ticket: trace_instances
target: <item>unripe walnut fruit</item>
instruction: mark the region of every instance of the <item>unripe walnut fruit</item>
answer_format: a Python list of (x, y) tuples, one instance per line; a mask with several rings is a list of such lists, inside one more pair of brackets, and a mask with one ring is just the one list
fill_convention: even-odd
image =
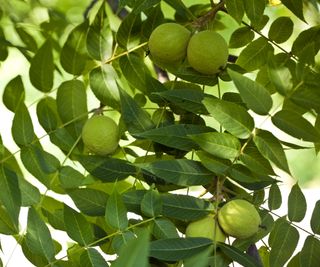
[(258, 212), (254, 206), (246, 200), (236, 199), (237, 200), (232, 200), (225, 204), (218, 212), (218, 221), (223, 231), (227, 234), (236, 238), (244, 239), (249, 237), (255, 234), (259, 230), (259, 226), (261, 223), (261, 219)]
[(87, 120), (83, 127), (82, 132), (82, 138), (83, 142), (88, 149), (93, 153), (99, 155), (106, 155), (110, 154), (114, 152), (118, 146), (119, 138), (119, 132), (117, 124), (109, 117), (100, 115), (96, 115)]
[(226, 66), (228, 58), (228, 46), (226, 42), (223, 37), (219, 34), (213, 31), (209, 30), (205, 30), (195, 34), (191, 37), (188, 45), (187, 52), (187, 57), (188, 61), (192, 68), (201, 73), (210, 75), (218, 73), (220, 70)]
[(184, 27), (176, 23), (164, 23), (155, 28), (150, 37), (148, 45), (152, 59), (156, 62), (164, 65), (168, 65), (172, 64), (179, 63), (186, 57), (188, 42), (192, 33)]
[(186, 229), (186, 237), (203, 237), (211, 239), (217, 242), (224, 242), (226, 238), (225, 234), (223, 233), (215, 219), (213, 214), (211, 214), (201, 219), (194, 221), (189, 224), (188, 225)]

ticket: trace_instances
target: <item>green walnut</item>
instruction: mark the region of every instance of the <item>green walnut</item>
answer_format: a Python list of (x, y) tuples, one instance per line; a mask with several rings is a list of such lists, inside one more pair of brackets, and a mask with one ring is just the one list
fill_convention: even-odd
[(110, 117), (100, 115), (96, 115), (87, 120), (83, 127), (82, 132), (82, 138), (83, 142), (90, 152), (99, 155), (106, 155), (111, 154), (115, 151), (118, 146), (119, 138), (119, 130), (117, 125)]
[(151, 33), (148, 44), (152, 60), (161, 65), (170, 65), (174, 64), (179, 63), (186, 57), (188, 43), (191, 35), (190, 31), (184, 27), (176, 23), (165, 23), (160, 25)]
[(219, 72), (226, 66), (228, 58), (228, 46), (226, 42), (223, 37), (219, 34), (213, 31), (209, 30), (205, 30), (195, 34), (191, 37), (188, 45), (187, 52), (187, 58), (189, 63), (192, 68), (201, 73), (210, 75), (215, 74)]
[(249, 237), (255, 234), (259, 230), (259, 226), (261, 223), (261, 219), (258, 212), (254, 206), (246, 200), (236, 199), (237, 200), (232, 200), (226, 203), (218, 212), (218, 221), (220, 226), (225, 233), (236, 238), (244, 239)]
[(224, 242), (226, 238), (225, 234), (222, 231), (215, 219), (215, 215), (211, 214), (209, 215), (196, 221), (191, 222), (188, 226), (187, 225), (186, 232), (185, 231), (186, 237), (203, 237), (211, 239), (217, 242)]

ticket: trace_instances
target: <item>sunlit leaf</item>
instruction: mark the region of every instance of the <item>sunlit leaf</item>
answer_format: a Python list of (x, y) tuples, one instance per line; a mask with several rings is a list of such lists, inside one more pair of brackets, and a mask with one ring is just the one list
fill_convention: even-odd
[(126, 16), (124, 20), (122, 22), (117, 32), (116, 39), (116, 40), (120, 47), (126, 49), (133, 48), (130, 46), (132, 46), (131, 42), (133, 42), (140, 29), (141, 23), (141, 15), (139, 14), (130, 13), (130, 14)]

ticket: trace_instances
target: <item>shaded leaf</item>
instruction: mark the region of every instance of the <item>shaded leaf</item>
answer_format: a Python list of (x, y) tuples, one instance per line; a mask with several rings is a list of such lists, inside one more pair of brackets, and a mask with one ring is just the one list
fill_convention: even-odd
[(245, 7), (245, 11), (248, 17), (253, 25), (258, 24), (262, 19), (266, 3), (266, 1), (264, 0), (245, 0), (247, 1), (243, 1)]
[(148, 191), (144, 196), (141, 203), (141, 210), (144, 215), (150, 217), (155, 217), (160, 215), (162, 211), (162, 202), (161, 197), (158, 191), (156, 190), (152, 190), (152, 189)]
[(244, 10), (244, 5), (243, 1), (233, 0), (226, 0), (226, 6), (228, 13), (229, 14), (239, 23), (237, 24), (241, 24), (242, 19), (244, 15), (245, 9)]
[(277, 184), (272, 184), (270, 188), (268, 200), (268, 206), (270, 210), (275, 210), (279, 208), (280, 208), (282, 201), (281, 192)]
[(227, 170), (231, 167), (232, 163), (230, 160), (218, 158), (206, 152), (199, 150), (201, 151), (197, 151), (197, 155), (199, 158), (201, 162), (201, 164), (209, 170), (216, 174), (223, 175), (227, 172)]
[(74, 189), (80, 187), (84, 181), (85, 177), (83, 174), (73, 168), (69, 166), (63, 166), (59, 169), (59, 173), (58, 175), (61, 186), (65, 189)]
[(291, 189), (288, 199), (288, 217), (290, 221), (300, 222), (304, 217), (306, 213), (307, 208), (307, 204), (306, 199), (297, 182)]
[(57, 109), (56, 100), (53, 98), (48, 96), (43, 98), (38, 102), (37, 107), (37, 114), (38, 120), (41, 125), (46, 131), (46, 132), (50, 133), (55, 130), (56, 130), (60, 121), (59, 120)]
[(281, 2), (291, 11), (299, 18), (303, 21), (305, 21), (303, 13), (303, 0), (282, 0)]
[[(183, 261), (184, 265), (182, 266), (187, 267), (195, 267), (193, 266), (202, 267), (212, 266), (207, 264), (209, 264), (209, 256), (211, 255), (214, 248), (211, 245), (204, 250), (192, 256), (187, 258)], [(214, 262), (218, 264), (215, 265), (218, 266), (219, 262), (219, 260), (215, 259)], [(217, 255), (216, 253), (215, 255)]]
[(308, 236), (305, 241), (299, 257), (300, 266), (311, 267), (315, 267), (319, 264), (320, 258), (320, 256), (318, 252), (320, 251), (320, 243), (319, 239), (318, 239), (313, 236)]
[(320, 233), (320, 200), (318, 200), (315, 205), (313, 210), (310, 222), (311, 228), (313, 232), (314, 233), (319, 235)]
[(19, 229), (17, 227), (14, 223), (7, 211), (3, 206), (0, 206), (0, 233), (6, 235), (14, 235), (19, 233)]
[(292, 76), (290, 70), (286, 67), (281, 65), (273, 59), (270, 56), (267, 68), (267, 74), (271, 83), (276, 90), (281, 94), (283, 95), (287, 95), (289, 93), (292, 88)]
[(133, 42), (135, 36), (139, 33), (141, 24), (141, 16), (140, 14), (130, 13), (131, 14), (127, 15), (120, 25), (117, 32), (116, 36), (116, 40), (120, 47), (127, 49), (131, 48), (131, 42)]
[(291, 35), (293, 31), (294, 24), (290, 18), (288, 17), (278, 17), (271, 25), (268, 34), (269, 38), (278, 43), (282, 43), (288, 40)]
[(156, 239), (179, 238), (177, 237), (179, 237), (175, 224), (169, 220), (165, 218), (156, 218), (153, 223), (152, 232)]
[(254, 38), (254, 33), (250, 28), (246, 27), (240, 27), (233, 32), (230, 38), (229, 44), (229, 48), (239, 48), (244, 46), (251, 42)]
[(122, 231), (121, 233), (115, 236), (112, 240), (112, 247), (115, 252), (119, 254), (119, 250), (120, 251), (122, 247), (124, 247), (129, 244), (128, 243), (129, 241), (136, 238), (135, 234), (131, 231)]
[(103, 266), (107, 267), (109, 266), (105, 259), (102, 256), (96, 249), (92, 248), (88, 248), (82, 252), (81, 257), (80, 255), (81, 266), (86, 267), (99, 267)]
[(25, 89), (20, 75), (18, 75), (9, 82), (8, 83), (5, 87), (3, 93), (2, 100), (3, 98), (3, 103), (10, 111), (15, 112), (15, 111), (20, 105), (20, 103), (23, 103), (25, 99)]

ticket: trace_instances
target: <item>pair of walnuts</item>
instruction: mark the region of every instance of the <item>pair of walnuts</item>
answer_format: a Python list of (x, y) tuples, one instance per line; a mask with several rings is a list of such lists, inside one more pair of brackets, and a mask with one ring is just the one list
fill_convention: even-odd
[(187, 59), (188, 64), (195, 70), (203, 74), (212, 75), (219, 72), (226, 66), (228, 58), (228, 45), (221, 35), (211, 30), (205, 30), (192, 34), (188, 29), (181, 25), (176, 23), (164, 23), (154, 29), (150, 36), (148, 45), (150, 51), (151, 59), (158, 65), (165, 68), (176, 67)]

